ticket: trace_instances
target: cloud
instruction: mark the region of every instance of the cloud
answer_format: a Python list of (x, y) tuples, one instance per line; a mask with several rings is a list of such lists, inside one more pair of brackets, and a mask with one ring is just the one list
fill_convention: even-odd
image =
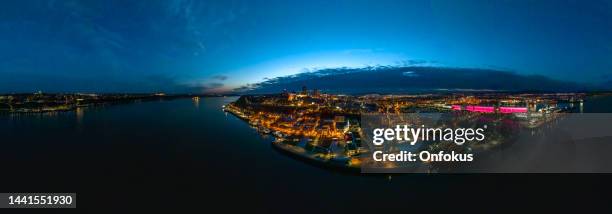
[(419, 75), (417, 74), (413, 71), (406, 71), (402, 73), (403, 76), (410, 77), (416, 77)]
[(228, 79), (228, 77), (224, 75), (215, 75), (217, 76), (213, 76), (212, 79), (222, 81), (224, 81)]
[(414, 66), (440, 66), (440, 65), (437, 61), (421, 60), (413, 59), (410, 59), (406, 60), (402, 60), (396, 63), (399, 65), (403, 67)]
[(180, 81), (175, 77), (167, 75), (163, 75), (151, 75), (146, 78), (143, 83), (150, 91), (162, 91), (176, 93), (204, 93), (213, 91), (217, 91), (223, 88), (226, 84), (219, 82), (210, 82), (184, 83)]
[(223, 83), (213, 82), (211, 83), (207, 83), (202, 86), (206, 88), (207, 89), (215, 89), (223, 87), (224, 85)]
[(237, 88), (236, 91), (246, 93), (278, 93), (284, 89), (297, 91), (303, 86), (333, 93), (405, 93), (447, 90), (478, 91), (580, 91), (589, 90), (590, 86), (569, 82), (555, 80), (541, 75), (523, 75), (506, 71), (486, 69), (437, 67), (410, 66), (403, 67), (382, 66), (378, 67), (326, 69), (269, 79), (262, 82)]

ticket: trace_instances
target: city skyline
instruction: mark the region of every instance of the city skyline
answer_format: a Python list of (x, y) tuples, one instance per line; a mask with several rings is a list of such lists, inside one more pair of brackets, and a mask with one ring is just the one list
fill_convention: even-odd
[(612, 37), (612, 4), (608, 1), (590, 1), (586, 2), (564, 1), (507, 2), (469, 1), (456, 2), (444, 1), (293, 1), (162, 1), (158, 2), (130, 1), (105, 2), (51, 1), (29, 2), (9, 1), (1, 9), (0, 33), (5, 37), (0, 43), (3, 52), (0, 57), (0, 93), (44, 91), (55, 92), (156, 92), (193, 93), (230, 92), (245, 85), (265, 82), (271, 79), (324, 69), (351, 68), (365, 68), (371, 66), (422, 66), (485, 69), (507, 71), (521, 75), (540, 75), (555, 80), (597, 85), (612, 79), (612, 45), (608, 38)]

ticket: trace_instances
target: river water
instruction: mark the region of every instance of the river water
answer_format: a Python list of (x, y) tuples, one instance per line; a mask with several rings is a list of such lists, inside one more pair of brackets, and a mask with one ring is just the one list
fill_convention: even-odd
[[(221, 106), (237, 99), (237, 97), (203, 98), (198, 102), (187, 99), (135, 103), (83, 109), (74, 112), (28, 115), (0, 115), (0, 160), (3, 167), (0, 192), (77, 192), (77, 208), (89, 212), (133, 209), (137, 211), (183, 208), (194, 208), (203, 212), (212, 208), (230, 211), (241, 209), (268, 212), (302, 211), (317, 212), (380, 210), (400, 208), (406, 211), (415, 204), (434, 203), (441, 200), (457, 201), (470, 195), (484, 195), (493, 193), (520, 194), (521, 182), (537, 185), (548, 193), (562, 190), (548, 182), (554, 175), (529, 176), (525, 175), (438, 175), (416, 174), (390, 175), (363, 175), (338, 172), (312, 165), (292, 158), (273, 149), (269, 139), (260, 135), (245, 122), (221, 110)], [(605, 183), (610, 178), (589, 176), (589, 181)], [(610, 99), (606, 98), (601, 105), (610, 106)], [(581, 187), (564, 187), (563, 192)], [(484, 201), (497, 201), (485, 196)]]

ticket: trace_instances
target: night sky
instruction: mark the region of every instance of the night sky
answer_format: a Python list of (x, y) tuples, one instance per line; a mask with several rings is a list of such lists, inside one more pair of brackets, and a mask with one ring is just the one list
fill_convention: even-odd
[(249, 83), (256, 83), (272, 78), (325, 68), (378, 66), (402, 66), (411, 65), (495, 69), (524, 74), (541, 74), (557, 80), (590, 83), (606, 82), (612, 78), (612, 1), (586, 1), (451, 1), (447, 0), (433, 1), (315, 1), (259, 1), (255, 0), (235, 1), (168, 0), (108, 1), (25, 1), (9, 0), (1, 3), (0, 14), (0, 93), (43, 91), (56, 92), (226, 92)]

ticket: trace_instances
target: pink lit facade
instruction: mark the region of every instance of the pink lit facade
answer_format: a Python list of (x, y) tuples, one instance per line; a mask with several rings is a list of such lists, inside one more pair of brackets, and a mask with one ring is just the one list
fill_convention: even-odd
[(466, 106), (466, 110), (472, 112), (489, 113), (493, 113), (494, 111), (494, 107), (490, 106)]
[(525, 107), (500, 107), (499, 110), (502, 113), (527, 113), (527, 108)]
[[(470, 112), (489, 113), (494, 113), (495, 111), (495, 107), (491, 106), (467, 106), (463, 108), (459, 105), (452, 105), (451, 108), (453, 110), (465, 110)], [(506, 114), (513, 113), (527, 113), (527, 108), (525, 107), (499, 107), (499, 112), (502, 113)]]

